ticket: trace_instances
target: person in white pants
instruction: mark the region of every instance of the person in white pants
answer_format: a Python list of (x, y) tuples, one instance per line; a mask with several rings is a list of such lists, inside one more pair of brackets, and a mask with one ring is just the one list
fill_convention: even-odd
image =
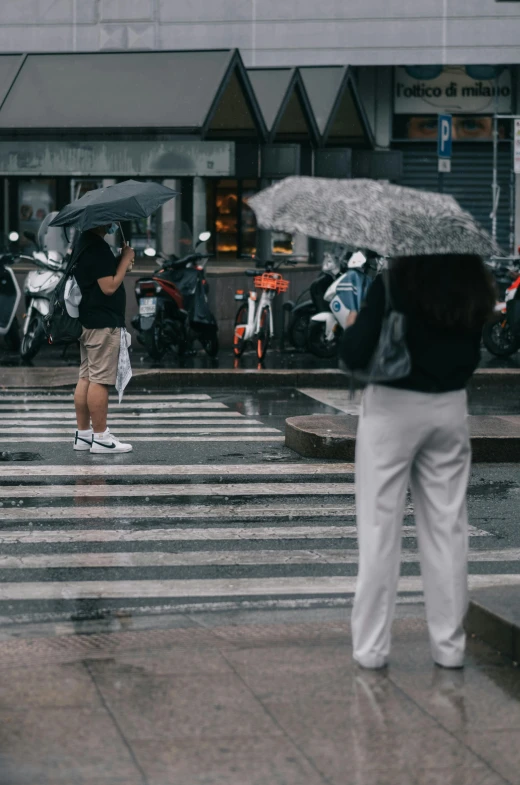
[[(356, 497), (359, 555), (359, 569), (352, 618), (354, 659), (362, 668), (385, 668), (389, 661), (392, 623), (399, 579), (402, 527), (408, 488), (412, 496), (432, 656), (439, 667), (458, 668), (464, 664), (465, 636), (463, 625), (468, 599), (467, 578), (468, 532), (466, 497), (471, 458), (465, 386), (480, 361), (481, 328), (494, 309), (494, 286), (479, 256), (444, 255), (432, 257), (413, 257), (394, 260), (389, 273), (394, 307), (407, 315), (406, 343), (411, 357), (411, 371), (408, 377), (385, 384), (369, 385), (363, 395), (356, 442)], [(346, 329), (339, 351), (350, 369), (366, 368), (378, 343), (385, 307), (385, 288), (380, 277), (375, 280), (353, 326)]]
[(471, 458), (465, 390), (438, 394), (430, 394), (381, 386), (369, 386), (364, 394), (356, 445), (356, 494), (359, 552), (359, 571), (352, 620), (355, 660), (364, 667), (377, 668), (387, 665), (390, 649), (390, 635), (400, 569), (402, 526), (408, 486), (411, 487), (433, 660), (444, 667), (459, 667), (463, 664), (465, 643), (463, 621), (467, 607), (467, 533), (466, 492)]

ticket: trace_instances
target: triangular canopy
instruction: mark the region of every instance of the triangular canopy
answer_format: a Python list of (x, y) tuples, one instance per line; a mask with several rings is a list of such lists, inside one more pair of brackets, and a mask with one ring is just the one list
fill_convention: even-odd
[(300, 67), (299, 69), (320, 131), (323, 144), (351, 144), (356, 142), (373, 144), (372, 132), (359, 97), (356, 83), (350, 68), (342, 66)]
[(285, 68), (248, 69), (248, 74), (254, 89), (268, 129), (269, 141), (300, 141), (308, 138), (314, 145), (319, 143), (319, 131), (304, 84), (297, 69)]
[[(86, 130), (119, 128), (165, 128), (180, 132), (205, 134), (219, 129), (240, 128), (265, 138), (266, 128), (239, 54), (236, 50), (213, 50), (209, 51), (147, 52), (113, 52), (54, 54), (28, 54), (0, 110), (0, 129), (41, 129)], [(236, 117), (229, 118), (230, 95), (235, 99)], [(2, 65), (8, 56), (0, 56), (0, 88), (3, 73), (10, 64)]]

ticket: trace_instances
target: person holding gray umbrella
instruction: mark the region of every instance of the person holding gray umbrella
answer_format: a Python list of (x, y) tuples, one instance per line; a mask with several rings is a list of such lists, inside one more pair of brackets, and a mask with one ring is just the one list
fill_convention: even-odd
[(76, 260), (73, 270), (81, 295), (78, 311), (82, 329), (80, 341), (81, 359), (79, 378), (74, 397), (77, 419), (77, 428), (73, 445), (75, 451), (89, 451), (94, 454), (114, 455), (131, 451), (132, 446), (117, 439), (110, 431), (107, 424), (109, 393), (109, 386), (116, 384), (121, 399), (123, 390), (131, 375), (125, 328), (126, 297), (123, 281), (135, 258), (134, 250), (124, 242), (120, 258), (116, 260), (104, 238), (118, 230), (118, 222), (148, 216), (178, 193), (158, 183), (130, 180), (107, 187), (91, 191), (62, 209), (52, 221), (52, 226), (71, 226), (81, 233), (74, 244), (73, 256)]
[(467, 606), (467, 569), (468, 531), (466, 496), (471, 456), (465, 388), (479, 361), (482, 328), (493, 312), (496, 294), (482, 258), (502, 253), (494, 241), (452, 197), (369, 180), (328, 180), (316, 178), (287, 178), (253, 197), (249, 202), (262, 229), (303, 233), (315, 238), (368, 248), (390, 259), (389, 269), (375, 279), (354, 324), (344, 331), (339, 353), (348, 370), (369, 383), (363, 395), (356, 442), (356, 502), (359, 554), (359, 567), (352, 619), (354, 659), (362, 668), (381, 669), (389, 663), (392, 624), (400, 570), (401, 531), (408, 488), (412, 491), (432, 657), (438, 667), (455, 668), (463, 667), (465, 646), (463, 622)]

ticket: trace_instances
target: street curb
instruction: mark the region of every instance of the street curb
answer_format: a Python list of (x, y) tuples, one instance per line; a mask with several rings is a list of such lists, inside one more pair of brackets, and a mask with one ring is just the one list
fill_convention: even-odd
[(482, 601), (471, 598), (465, 622), (466, 633), (477, 637), (515, 662), (520, 662), (520, 625), (509, 618), (504, 614), (491, 609)]
[[(349, 390), (351, 383), (349, 375), (337, 369), (243, 369), (221, 368), (195, 369), (144, 369), (138, 368), (133, 371), (133, 376), (128, 389), (189, 387), (203, 385), (208, 386), (241, 389), (280, 387), (321, 387)], [(77, 381), (77, 368), (37, 367), (35, 368), (15, 368), (3, 369), (0, 373), (0, 389), (21, 388), (49, 388), (74, 386)], [(520, 368), (518, 369), (478, 369), (470, 382), (468, 390), (477, 389), (520, 387)]]
[[(358, 417), (350, 415), (307, 415), (286, 419), (285, 445), (300, 455), (307, 458), (332, 459), (350, 462), (355, 461), (355, 448)], [(473, 463), (509, 463), (520, 462), (520, 416), (470, 416), (469, 421), (471, 434), (472, 456)]]

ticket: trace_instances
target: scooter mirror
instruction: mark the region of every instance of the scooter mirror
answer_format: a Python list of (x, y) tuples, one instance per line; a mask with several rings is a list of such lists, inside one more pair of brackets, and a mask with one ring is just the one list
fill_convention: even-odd
[(205, 231), (201, 233), (200, 233), (198, 238), (199, 242), (203, 243), (207, 242), (210, 238), (211, 236), (211, 232), (209, 231)]

